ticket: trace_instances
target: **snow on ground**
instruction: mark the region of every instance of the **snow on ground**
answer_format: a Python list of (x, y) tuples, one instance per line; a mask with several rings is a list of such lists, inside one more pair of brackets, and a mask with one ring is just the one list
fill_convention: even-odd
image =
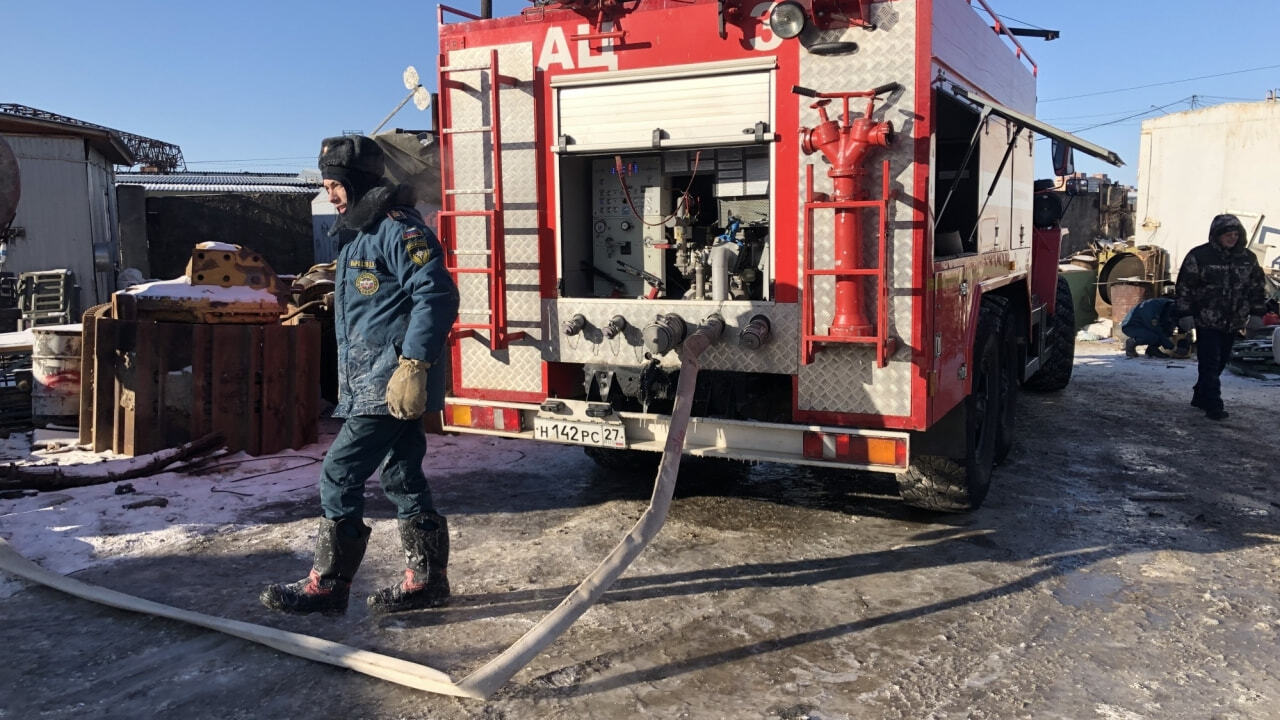
[[(107, 562), (171, 552), (174, 547), (207, 535), (244, 528), (250, 511), (279, 502), (295, 502), (315, 497), (317, 517), (319, 513), (317, 482), (322, 461), (339, 421), (325, 420), (319, 443), (273, 455), (254, 457), (241, 453), (225, 456), (188, 474), (168, 472), (143, 478), (47, 492), (16, 499), (0, 500), (0, 535), (21, 554), (54, 572), (68, 574)], [(558, 465), (585, 460), (580, 454), (565, 455), (558, 446), (473, 435), (430, 437), (424, 468), (428, 478), (475, 467), (477, 457), (484, 457), (486, 465), (504, 468), (525, 462), (553, 475)], [(47, 453), (31, 450), (28, 432), (0, 441), (0, 462), (29, 466), (56, 464), (66, 468), (76, 467), (78, 475), (121, 470), (146, 461), (147, 457), (121, 459), (113, 454), (78, 450)], [(23, 587), (19, 581), (0, 575), (0, 597), (7, 597)], [(126, 505), (159, 498), (167, 505), (130, 508)], [(368, 484), (366, 494), (379, 493), (375, 479)], [(133, 493), (116, 494), (121, 486), (133, 486)]]
[[(19, 552), (50, 570), (66, 574), (115, 560), (170, 552), (177, 545), (212, 534), (245, 527), (252, 510), (283, 501), (293, 502), (315, 496), (320, 463), (337, 427), (336, 421), (324, 421), (320, 442), (298, 450), (254, 458), (241, 453), (217, 459), (209, 470), (186, 474), (169, 472), (145, 478), (42, 493), (33, 496), (0, 501), (0, 534)], [(474, 435), (431, 437), (425, 467), (428, 477), (476, 467), (478, 457), (489, 467), (530, 467), (554, 479), (561, 465), (586, 462), (581, 454), (564, 452), (559, 446)], [(1130, 387), (1133, 393), (1158, 394), (1185, 405), (1197, 376), (1194, 361), (1126, 358), (1117, 342), (1088, 342), (1077, 345), (1076, 378), (1101, 378)], [(0, 442), (0, 461), (29, 465), (54, 463), (79, 466), (80, 473), (118, 471), (120, 463), (141, 463), (145, 458), (122, 460), (110, 454), (74, 451), (45, 454), (30, 451), (29, 434), (20, 434)], [(1263, 391), (1280, 400), (1280, 381), (1244, 378), (1227, 372), (1222, 379), (1227, 408)], [(8, 597), (21, 587), (18, 581), (0, 578), (0, 597)], [(161, 497), (168, 505), (127, 509), (125, 505)], [(116, 494), (117, 487), (131, 484), (134, 493)], [(369, 483), (367, 493), (377, 493), (376, 481)]]

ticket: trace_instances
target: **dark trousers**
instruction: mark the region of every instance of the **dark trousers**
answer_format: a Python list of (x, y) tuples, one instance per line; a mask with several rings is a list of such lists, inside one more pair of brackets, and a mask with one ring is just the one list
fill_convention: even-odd
[(1197, 327), (1196, 332), (1198, 371), (1198, 380), (1194, 388), (1193, 403), (1207, 411), (1223, 410), (1220, 376), (1230, 358), (1234, 335), (1220, 330)]
[(388, 415), (376, 416), (354, 416), (347, 418), (325, 457), (320, 484), (321, 505), (325, 516), (331, 520), (350, 519), (358, 520), (363, 518), (365, 481), (375, 470), (379, 470), (381, 486), (387, 498), (396, 505), (398, 518), (408, 518), (433, 509), (431, 493), (421, 467), (426, 451), (425, 435), (421, 420), (400, 420)]

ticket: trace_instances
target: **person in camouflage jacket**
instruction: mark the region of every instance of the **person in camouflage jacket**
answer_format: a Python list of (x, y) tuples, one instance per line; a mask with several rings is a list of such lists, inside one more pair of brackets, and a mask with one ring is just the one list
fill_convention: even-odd
[(1234, 337), (1243, 328), (1261, 326), (1261, 317), (1265, 311), (1265, 284), (1263, 272), (1254, 253), (1246, 248), (1245, 228), (1234, 215), (1221, 214), (1211, 221), (1208, 242), (1193, 248), (1186, 256), (1177, 277), (1176, 311), (1182, 330), (1196, 329), (1198, 372), (1198, 380), (1193, 390), (1192, 406), (1202, 409), (1210, 419), (1221, 420), (1228, 417), (1221, 396), (1220, 375), (1229, 360)]

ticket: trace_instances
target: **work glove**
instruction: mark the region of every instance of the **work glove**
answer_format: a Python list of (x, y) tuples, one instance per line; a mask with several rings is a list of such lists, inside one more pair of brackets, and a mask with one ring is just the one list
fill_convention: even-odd
[(425, 413), (427, 398), (427, 379), (430, 363), (416, 359), (401, 357), (397, 368), (388, 382), (385, 399), (391, 415), (402, 420), (412, 420), (420, 418)]
[(1263, 320), (1261, 317), (1254, 315), (1250, 315), (1246, 322), (1245, 329), (1249, 331), (1259, 330), (1265, 327)]
[(1184, 332), (1189, 332), (1194, 329), (1194, 317), (1190, 315), (1182, 317), (1178, 321), (1178, 327)]

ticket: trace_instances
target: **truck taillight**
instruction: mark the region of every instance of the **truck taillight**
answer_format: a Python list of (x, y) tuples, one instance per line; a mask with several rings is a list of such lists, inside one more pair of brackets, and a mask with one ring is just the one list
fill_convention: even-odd
[(905, 468), (907, 460), (906, 442), (903, 438), (877, 437), (815, 431), (806, 431), (803, 436), (803, 452), (805, 457), (810, 459)]
[(445, 407), (445, 419), (446, 425), (516, 433), (523, 430), (521, 413), (518, 409), (450, 404)]

